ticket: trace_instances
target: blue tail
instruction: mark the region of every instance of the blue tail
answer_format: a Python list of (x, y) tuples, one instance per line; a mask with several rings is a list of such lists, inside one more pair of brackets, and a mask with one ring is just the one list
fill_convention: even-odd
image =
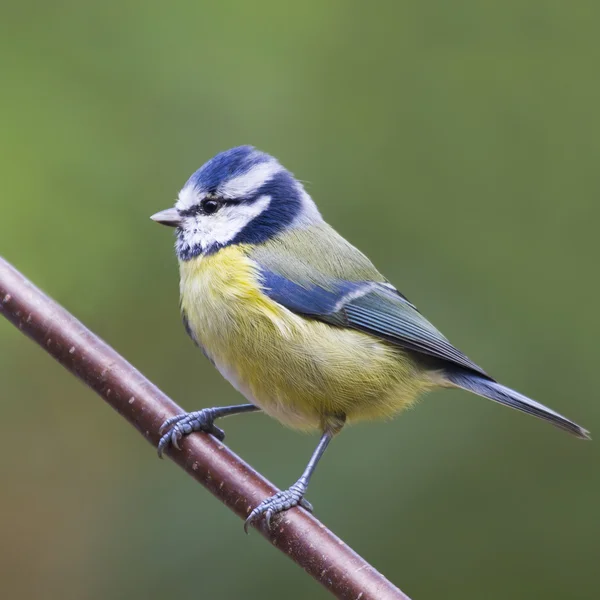
[(562, 429), (582, 439), (591, 439), (589, 432), (573, 422), (554, 411), (539, 403), (515, 391), (492, 380), (471, 372), (460, 370), (449, 370), (444, 374), (447, 381), (454, 386), (474, 393), (504, 405), (545, 420)]

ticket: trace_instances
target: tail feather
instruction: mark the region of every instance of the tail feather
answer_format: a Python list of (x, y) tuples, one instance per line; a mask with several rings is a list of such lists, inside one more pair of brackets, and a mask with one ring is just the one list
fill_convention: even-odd
[(454, 386), (474, 393), (491, 400), (547, 421), (560, 428), (582, 439), (591, 439), (589, 432), (565, 417), (545, 406), (505, 386), (476, 374), (465, 371), (455, 371), (445, 373), (446, 380)]

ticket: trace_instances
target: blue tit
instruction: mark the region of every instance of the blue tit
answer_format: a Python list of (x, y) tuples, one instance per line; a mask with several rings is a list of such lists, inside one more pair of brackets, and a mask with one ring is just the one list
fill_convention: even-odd
[(182, 188), (175, 206), (151, 216), (154, 221), (175, 228), (180, 275), (181, 314), (188, 334), (220, 372), (249, 402), (239, 405), (204, 409), (170, 418), (163, 425), (159, 456), (168, 445), (178, 446), (179, 439), (195, 431), (206, 431), (223, 440), (224, 433), (213, 422), (220, 417), (261, 410), (292, 428), (321, 431), (320, 440), (302, 476), (292, 486), (261, 503), (249, 515), (245, 526), (264, 516), (269, 524), (273, 515), (297, 505), (311, 508), (304, 498), (311, 475), (331, 440), (347, 423), (392, 416), (412, 405), (421, 394), (437, 387), (462, 389), (548, 421), (580, 438), (589, 439), (588, 431), (547, 407), (499, 383), (454, 346), (374, 267), (370, 260), (329, 226), (300, 182), (274, 158), (249, 146), (241, 146), (218, 154), (196, 171)]

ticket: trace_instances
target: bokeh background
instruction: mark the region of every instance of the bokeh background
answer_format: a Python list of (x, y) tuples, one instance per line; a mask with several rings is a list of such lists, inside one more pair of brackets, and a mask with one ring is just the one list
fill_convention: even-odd
[[(179, 320), (177, 271), (170, 232), (151, 223), (149, 215), (170, 205), (190, 173), (219, 150), (248, 142), (275, 155), (303, 181), (329, 221), (370, 256), (387, 275), (456, 344), (496, 377), (600, 433), (600, 405), (598, 400), (600, 157), (599, 3), (523, 0), (362, 3), (357, 1), (247, 2), (42, 1), (3, 3), (0, 21), (0, 174), (1, 180), (0, 253), (96, 331), (174, 398), (189, 409), (240, 400), (187, 339)], [(461, 392), (437, 392), (395, 422), (359, 425), (344, 432), (329, 450), (308, 492), (318, 517), (415, 599), (597, 599), (600, 595), (600, 445), (577, 440), (541, 422)], [(244, 537), (241, 522), (170, 462), (159, 462), (152, 448), (94, 395), (4, 321), (0, 321), (1, 440), (0, 475), (0, 597), (26, 599), (327, 598), (326, 592), (255, 533)], [(291, 484), (302, 470), (317, 439), (288, 430), (262, 415), (231, 418), (226, 426), (231, 447), (281, 487)]]

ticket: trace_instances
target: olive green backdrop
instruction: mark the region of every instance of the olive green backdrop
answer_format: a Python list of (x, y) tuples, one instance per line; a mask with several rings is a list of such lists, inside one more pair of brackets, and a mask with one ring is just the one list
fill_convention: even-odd
[[(273, 154), (304, 181), (327, 219), (360, 248), (451, 340), (496, 377), (600, 433), (598, 392), (600, 160), (599, 3), (527, 0), (430, 2), (270, 1), (246, 2), (42, 1), (3, 3), (0, 21), (0, 253), (91, 327), (187, 409), (238, 402), (239, 397), (187, 339), (179, 320), (177, 271), (171, 232), (150, 222), (149, 215), (170, 205), (189, 174), (218, 151), (247, 142)], [(344, 432), (328, 451), (308, 493), (319, 517), (415, 599), (595, 599), (600, 596), (599, 442), (583, 443), (541, 422), (461, 392), (437, 392), (395, 422), (359, 425)], [(26, 599), (327, 598), (323, 589), (254, 533), (244, 537), (240, 521), (168, 461), (159, 462), (152, 448), (93, 394), (1, 319), (0, 597)], [(226, 422), (230, 446), (281, 487), (294, 482), (317, 439), (288, 430), (263, 415), (247, 415)]]

